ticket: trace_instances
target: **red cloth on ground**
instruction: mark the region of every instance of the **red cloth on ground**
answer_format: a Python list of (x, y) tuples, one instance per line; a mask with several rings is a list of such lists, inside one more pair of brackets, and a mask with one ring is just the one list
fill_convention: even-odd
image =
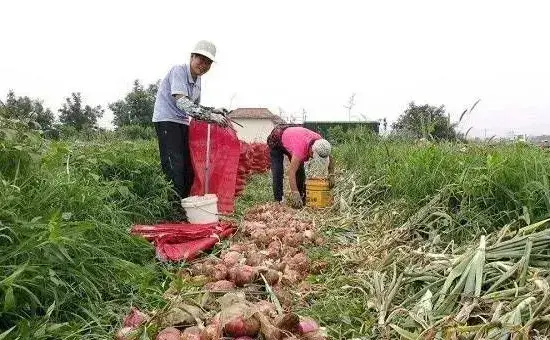
[(198, 257), (201, 253), (209, 250), (222, 239), (226, 238), (233, 234), (236, 230), (236, 226), (227, 222), (221, 222), (212, 224), (193, 224), (181, 223), (177, 224), (173, 223), (152, 225), (136, 225), (132, 227), (131, 234), (142, 236), (151, 242), (155, 245), (157, 257), (162, 261), (176, 261), (185, 260), (190, 261)]

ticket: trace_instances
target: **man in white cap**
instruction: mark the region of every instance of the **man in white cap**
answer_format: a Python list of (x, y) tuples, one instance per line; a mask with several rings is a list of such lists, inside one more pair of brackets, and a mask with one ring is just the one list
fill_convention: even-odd
[(274, 128), (266, 140), (270, 150), (273, 192), (275, 200), (281, 202), (283, 195), (283, 184), (284, 170), (283, 163), (285, 154), (290, 162), (288, 173), (291, 195), (289, 199), (289, 205), (295, 208), (302, 208), (306, 200), (306, 189), (305, 182), (306, 178), (304, 164), (307, 161), (315, 154), (322, 158), (329, 158), (328, 170), (329, 176), (329, 184), (331, 188), (334, 186), (334, 170), (332, 158), (329, 157), (331, 150), (331, 144), (320, 135), (315, 132), (300, 126), (279, 125)]
[(157, 93), (152, 120), (155, 126), (158, 140), (162, 168), (167, 178), (173, 182), (174, 188), (180, 199), (188, 197), (194, 180), (194, 174), (191, 162), (188, 136), (188, 129), (191, 118), (213, 123), (223, 127), (232, 127), (230, 122), (225, 116), (228, 110), (222, 109), (216, 109), (200, 105), (201, 93), (201, 78), (210, 68), (215, 59), (216, 51), (215, 45), (208, 41), (202, 40), (197, 43), (191, 54), (189, 63), (173, 66), (161, 82)]

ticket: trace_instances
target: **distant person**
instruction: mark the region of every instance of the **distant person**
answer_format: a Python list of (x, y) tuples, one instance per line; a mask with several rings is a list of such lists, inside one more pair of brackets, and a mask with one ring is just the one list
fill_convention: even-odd
[(157, 92), (152, 121), (155, 127), (159, 145), (161, 164), (164, 173), (173, 184), (175, 190), (180, 199), (189, 197), (194, 178), (194, 174), (191, 162), (189, 143), (189, 123), (192, 118), (216, 124), (222, 127), (232, 126), (230, 122), (225, 116), (228, 110), (222, 109), (215, 109), (200, 105), (201, 93), (201, 78), (210, 68), (215, 59), (216, 51), (215, 45), (208, 41), (202, 40), (196, 44), (190, 55), (189, 63), (173, 66), (162, 81)]
[(275, 127), (267, 138), (267, 143), (270, 149), (273, 194), (275, 201), (281, 202), (283, 197), (284, 157), (286, 155), (290, 162), (288, 172), (288, 176), (291, 193), (289, 200), (289, 205), (294, 208), (302, 208), (306, 201), (306, 177), (304, 163), (316, 154), (323, 159), (329, 157), (328, 174), (329, 172), (329, 185), (332, 189), (334, 185), (333, 162), (329, 156), (331, 151), (331, 144), (317, 133), (301, 126), (290, 126), (282, 124)]

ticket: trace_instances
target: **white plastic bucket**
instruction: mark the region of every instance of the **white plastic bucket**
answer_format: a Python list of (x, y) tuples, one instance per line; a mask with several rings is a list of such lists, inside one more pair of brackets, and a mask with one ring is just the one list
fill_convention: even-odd
[(188, 221), (192, 224), (204, 224), (215, 223), (219, 221), (217, 205), (218, 197), (214, 194), (208, 194), (204, 196), (192, 196), (181, 200), (181, 206), (185, 209)]

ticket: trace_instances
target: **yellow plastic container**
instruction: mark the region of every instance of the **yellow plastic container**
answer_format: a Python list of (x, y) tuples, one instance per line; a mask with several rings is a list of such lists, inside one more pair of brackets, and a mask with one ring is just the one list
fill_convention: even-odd
[(330, 206), (332, 203), (332, 197), (331, 192), (329, 188), (329, 183), (328, 179), (322, 178), (312, 178), (306, 180), (306, 206), (316, 208), (324, 208)]

